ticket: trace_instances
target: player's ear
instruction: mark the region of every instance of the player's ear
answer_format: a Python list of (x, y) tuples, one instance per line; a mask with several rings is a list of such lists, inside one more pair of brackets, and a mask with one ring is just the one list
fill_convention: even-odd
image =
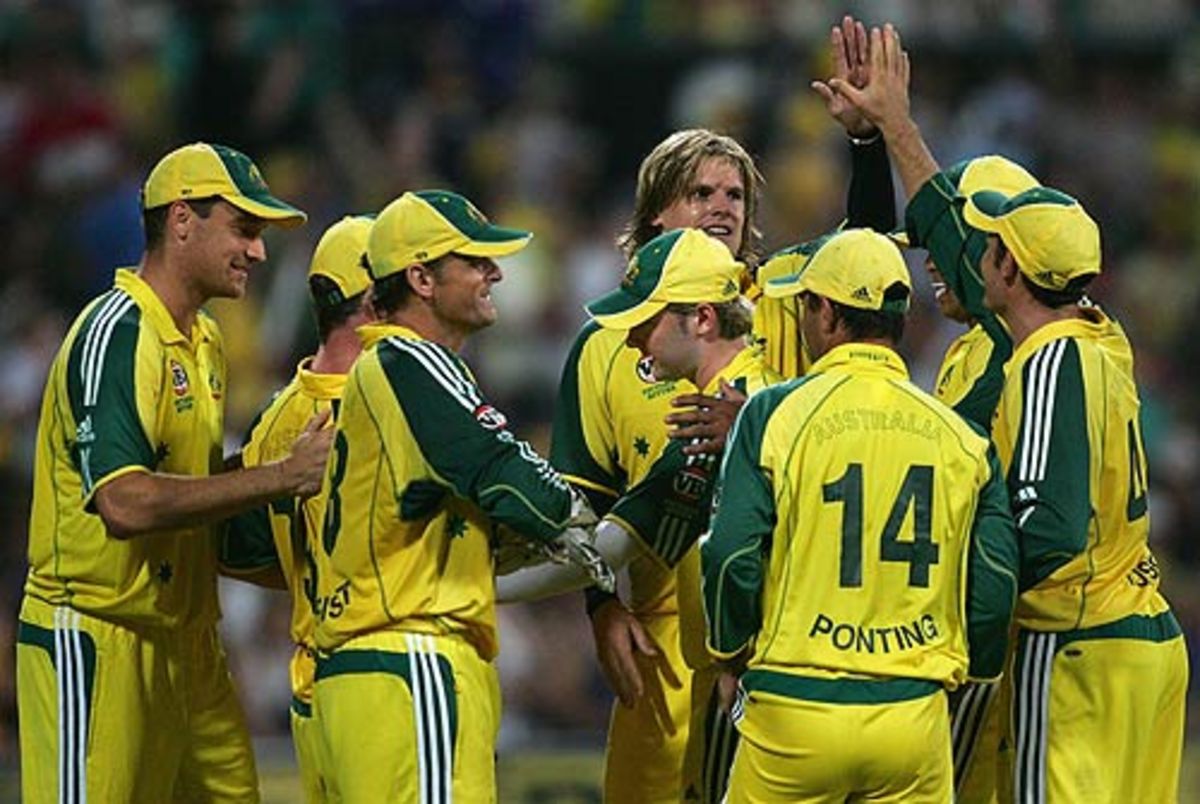
[(405, 277), (413, 294), (420, 298), (427, 299), (432, 296), (435, 283), (433, 267), (424, 263), (415, 263), (405, 268)]
[(707, 303), (699, 303), (696, 308), (697, 335), (705, 336), (719, 331), (719, 321), (717, 311), (714, 305)]
[(181, 241), (186, 240), (190, 232), (192, 220), (195, 216), (194, 210), (183, 200), (176, 200), (169, 205), (166, 216), (165, 230), (176, 240)]

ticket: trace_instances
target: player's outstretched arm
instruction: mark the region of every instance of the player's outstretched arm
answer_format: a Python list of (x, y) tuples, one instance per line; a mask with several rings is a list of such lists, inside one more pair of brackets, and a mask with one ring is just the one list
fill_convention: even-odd
[[(524, 567), (506, 575), (499, 575), (496, 580), (497, 603), (508, 603), (537, 600), (585, 588), (594, 583), (595, 579), (582, 567), (573, 563), (544, 562), (531, 566)], [(593, 547), (615, 573), (619, 573), (640, 550), (637, 540), (618, 523), (605, 519), (596, 526)]]
[(296, 441), (288, 458), (261, 466), (204, 477), (196, 477), (141, 471), (126, 472), (99, 486), (94, 493), (94, 506), (113, 537), (123, 539), (175, 528), (216, 522), (280, 497), (310, 496), (319, 490), (333, 435), (332, 428), (325, 427), (330, 414), (324, 412), (313, 417)]

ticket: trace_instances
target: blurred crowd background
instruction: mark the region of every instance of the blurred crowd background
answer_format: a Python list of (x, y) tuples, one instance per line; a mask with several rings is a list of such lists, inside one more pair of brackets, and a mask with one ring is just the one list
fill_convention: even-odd
[[(1200, 666), (1200, 523), (1199, 339), (1190, 328), (1200, 317), (1200, 16), (1188, 0), (1024, 0), (831, 2), (827, 0), (178, 0), (2, 0), (0, 8), (0, 522), (7, 536), (0, 545), (0, 769), (16, 762), (12, 639), (23, 578), (34, 434), (45, 373), (68, 323), (86, 300), (110, 285), (114, 267), (135, 263), (142, 249), (137, 189), (151, 165), (170, 148), (202, 138), (238, 147), (255, 158), (276, 193), (310, 212), (310, 224), (300, 231), (269, 234), (269, 261), (254, 274), (246, 301), (215, 304), (231, 359), (227, 424), (231, 450), (254, 413), (315, 343), (304, 278), (311, 249), (325, 226), (347, 213), (377, 210), (406, 189), (441, 187), (464, 192), (495, 220), (535, 231), (533, 246), (504, 264), (505, 280), (495, 291), (502, 321), (473, 341), (466, 354), (486, 390), (526, 438), (545, 448), (562, 358), (583, 317), (582, 302), (612, 287), (622, 273), (614, 238), (631, 209), (637, 164), (651, 147), (675, 127), (706, 126), (736, 136), (755, 156), (767, 179), (761, 222), (772, 250), (824, 232), (843, 217), (849, 148), (808, 84), (829, 74), (828, 28), (849, 11), (871, 24), (896, 23), (913, 58), (913, 113), (942, 164), (993, 151), (1018, 159), (1043, 180), (1078, 196), (1102, 225), (1105, 262), (1093, 296), (1124, 323), (1135, 347), (1151, 470), (1153, 536), (1169, 596), (1187, 630), (1195, 668)], [(581, 599), (567, 598), (502, 612), (503, 754), (527, 747), (602, 746), (609, 698), (595, 661)], [(228, 647), (255, 734), (287, 735), (287, 607), (280, 596), (229, 582), (221, 587)], [(928, 388), (955, 325), (940, 319), (927, 291), (919, 297), (903, 348), (917, 381)], [(914, 255), (915, 280), (929, 289)]]

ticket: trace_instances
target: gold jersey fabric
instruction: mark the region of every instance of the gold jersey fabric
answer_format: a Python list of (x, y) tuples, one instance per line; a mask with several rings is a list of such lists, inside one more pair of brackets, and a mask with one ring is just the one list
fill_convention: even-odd
[(755, 283), (746, 294), (754, 303), (752, 334), (761, 351), (765, 363), (781, 376), (788, 379), (798, 378), (807, 373), (811, 362), (802, 342), (800, 326), (803, 310), (799, 295), (776, 298), (767, 297), (761, 290), (770, 280), (777, 279), (799, 272), (810, 257), (824, 241), (825, 237), (820, 237), (784, 249), (774, 254), (759, 267), (755, 276)]
[(180, 333), (164, 304), (133, 269), (120, 269), (112, 289), (91, 302), (74, 321), (52, 365), (43, 398), (38, 430), (28, 556), (30, 568), (24, 592), (31, 597), (129, 625), (173, 627), (218, 619), (215, 539), (209, 526), (183, 527), (141, 538), (119, 540), (110, 536), (92, 501), (98, 487), (131, 472), (156, 472), (203, 477), (221, 470), (226, 368), (218, 325), (201, 311), (190, 334)]
[(502, 414), (486, 402), (464, 362), (453, 352), (399, 325), (379, 324), (360, 328), (365, 348), (348, 375), (331, 455), (321, 493), (328, 499), (319, 548), (314, 550), (317, 574), (316, 643), (320, 649), (333, 650), (354, 635), (383, 630), (458, 635), (470, 642), (485, 660), (498, 653), (491, 543), (494, 524), (503, 524), (532, 539), (546, 542), (558, 536), (571, 518), (572, 498), (568, 484), (526, 443), (513, 437)]
[(1084, 308), (1084, 317), (1044, 325), (1017, 347), (1009, 364), (992, 435), (1007, 476), (1022, 547), (1021, 593), (1016, 618), (1023, 627), (1043, 631), (1091, 628), (1132, 615), (1156, 615), (1169, 609), (1159, 590), (1159, 569), (1148, 544), (1150, 520), (1147, 504), (1147, 474), (1131, 348), (1122, 328), (1095, 307)]
[[(666, 568), (678, 570), (676, 578), (682, 653), (689, 666), (696, 670), (712, 662), (704, 644), (705, 627), (700, 592), (699, 554), (694, 543), (707, 527), (711, 505), (711, 493), (717, 467), (713, 456), (685, 456), (678, 441), (672, 441), (639, 484), (629, 490), (614, 506), (608, 515), (637, 537), (648, 555)], [(757, 347), (747, 346), (710, 380), (702, 391), (706, 395), (719, 396), (722, 380), (748, 395), (781, 381), (781, 377), (766, 365)]]
[[(590, 492), (589, 496), (601, 514), (628, 489), (640, 483), (662, 455), (670, 439), (664, 418), (674, 410), (669, 402), (678, 395), (695, 392), (695, 387), (687, 381), (656, 382), (638, 350), (625, 345), (626, 333), (589, 323), (581, 331), (568, 357), (561, 384), (552, 437), (551, 462), (572, 483)], [(674, 572), (647, 555), (640, 555), (630, 562), (631, 610), (640, 615), (676, 613)]]
[[(220, 559), (223, 569), (233, 575), (247, 574), (277, 566), (282, 573), (292, 599), (290, 634), (294, 644), (313, 650), (315, 586), (312, 552), (319, 542), (327, 498), (323, 492), (300, 501), (287, 497), (232, 519), (222, 539)], [(287, 458), (294, 442), (314, 415), (333, 408), (342, 395), (346, 374), (318, 374), (310, 370), (311, 358), (305, 358), (299, 365), (291, 382), (279, 391), (251, 425), (242, 449), (242, 463), (248, 468)], [(305, 661), (293, 660), (292, 693), (302, 702), (311, 703), (312, 683), (312, 658)]]
[(1016, 547), (1003, 482), (986, 438), (950, 409), (910, 384), (904, 363), (893, 349), (855, 342), (834, 348), (814, 364), (808, 377), (766, 389), (751, 399), (738, 417), (722, 467), (711, 534), (701, 548), (710, 651), (722, 658), (750, 650), (749, 669), (783, 676), (782, 688), (792, 688), (789, 677), (855, 675), (929, 680), (952, 688), (967, 677), (969, 647), (972, 674), (995, 676), (1000, 672), (1015, 589)]
[(985, 430), (989, 430), (1003, 384), (1003, 367), (1010, 354), (1007, 344), (998, 347), (993, 335), (980, 324), (975, 324), (951, 343), (944, 356), (936, 378), (933, 396)]

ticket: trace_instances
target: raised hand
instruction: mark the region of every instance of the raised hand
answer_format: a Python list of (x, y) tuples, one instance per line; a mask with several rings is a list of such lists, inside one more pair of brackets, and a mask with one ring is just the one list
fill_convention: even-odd
[(905, 124), (910, 120), (909, 80), (910, 76), (909, 56), (902, 48), (899, 34), (889, 22), (882, 30), (871, 28), (868, 60), (869, 74), (864, 86), (858, 87), (848, 80), (835, 76), (829, 80), (829, 87), (854, 106), (873, 124), (887, 135), (889, 130)]
[(840, 26), (831, 28), (830, 41), (833, 57), (833, 78), (829, 79), (829, 83), (818, 80), (812, 81), (811, 86), (823, 99), (829, 112), (846, 130), (849, 135), (856, 137), (870, 137), (876, 129), (867, 117), (851, 102), (832, 88), (831, 83), (836, 79), (857, 88), (866, 86), (869, 75), (869, 49), (867, 33), (864, 25), (849, 15), (845, 15)]

